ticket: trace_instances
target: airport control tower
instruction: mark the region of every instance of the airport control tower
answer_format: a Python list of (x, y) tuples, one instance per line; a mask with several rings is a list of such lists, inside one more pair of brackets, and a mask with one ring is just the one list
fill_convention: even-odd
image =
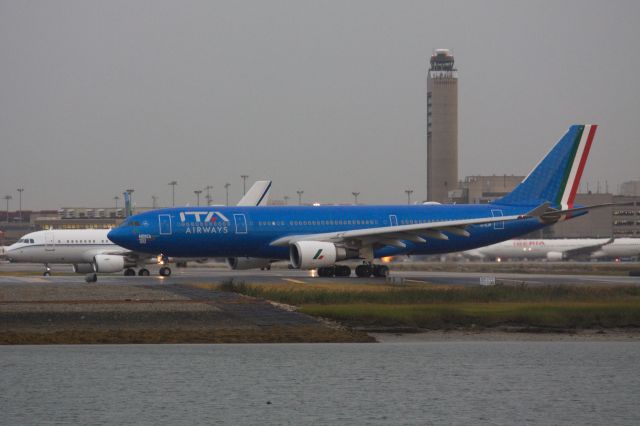
[(447, 49), (436, 49), (430, 59), (430, 66), (427, 79), (427, 201), (444, 202), (448, 200), (448, 192), (457, 189), (458, 177), (458, 85), (457, 70), (454, 65), (454, 58), (452, 52)]

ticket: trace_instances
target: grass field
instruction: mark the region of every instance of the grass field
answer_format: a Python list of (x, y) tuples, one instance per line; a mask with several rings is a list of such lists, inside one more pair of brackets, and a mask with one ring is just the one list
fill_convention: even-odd
[(300, 312), (339, 321), (351, 326), (372, 327), (403, 327), (429, 329), (446, 329), (470, 327), (499, 327), (506, 326), (560, 329), (640, 327), (640, 288), (623, 286), (608, 287), (562, 286), (496, 286), (456, 287), (421, 285), (399, 287), (376, 284), (314, 284), (301, 286), (292, 284), (256, 285), (228, 282), (221, 285), (220, 289), (297, 306)]

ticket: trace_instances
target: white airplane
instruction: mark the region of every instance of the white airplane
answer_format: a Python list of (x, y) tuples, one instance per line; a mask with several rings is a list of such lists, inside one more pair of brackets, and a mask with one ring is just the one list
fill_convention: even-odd
[[(43, 263), (45, 267), (44, 275), (48, 276), (52, 273), (49, 264), (73, 264), (73, 272), (86, 274), (86, 282), (97, 282), (97, 273), (113, 273), (123, 271), (126, 276), (136, 275), (135, 268), (139, 268), (138, 275), (147, 277), (150, 273), (146, 266), (152, 264), (162, 264), (159, 273), (162, 277), (171, 275), (171, 269), (164, 264), (169, 260), (161, 255), (153, 255), (135, 252), (116, 245), (106, 237), (110, 229), (74, 229), (72, 230), (47, 230), (33, 232), (25, 235), (14, 244), (6, 248), (4, 255), (11, 262)], [(248, 205), (261, 206), (267, 203), (271, 186), (271, 181), (256, 181), (237, 205)], [(180, 258), (174, 260), (183, 262), (189, 259)]]
[(640, 257), (640, 238), (617, 238), (612, 243), (602, 246), (601, 249), (596, 251), (591, 254), (591, 258), (612, 258), (616, 259), (628, 257)]
[(464, 252), (465, 256), (480, 258), (492, 258), (499, 261), (503, 259), (546, 259), (550, 261), (559, 261), (581, 256), (593, 259), (631, 257), (640, 255), (640, 238), (604, 239), (582, 238), (584, 239), (522, 239), (510, 240), (484, 247)]
[[(94, 282), (98, 279), (96, 273), (111, 273), (125, 271), (125, 275), (131, 276), (136, 274), (134, 267), (140, 268), (137, 275), (148, 276), (150, 271), (144, 265), (159, 263), (157, 256), (135, 253), (114, 244), (106, 237), (110, 229), (90, 229), (80, 230), (50, 230), (38, 231), (27, 234), (7, 248), (5, 255), (11, 262), (45, 263), (45, 269), (44, 275), (48, 276), (52, 273), (49, 264), (72, 264), (74, 272), (87, 274), (87, 282)], [(159, 272), (161, 276), (168, 276), (172, 273), (170, 267), (162, 266)]]

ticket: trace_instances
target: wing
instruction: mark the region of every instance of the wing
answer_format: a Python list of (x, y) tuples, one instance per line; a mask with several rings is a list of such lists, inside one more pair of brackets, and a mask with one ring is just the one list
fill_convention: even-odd
[(590, 245), (564, 251), (564, 256), (569, 257), (583, 255), (590, 254), (600, 249), (604, 246), (610, 244), (614, 241), (614, 237), (600, 243)]
[(99, 254), (104, 255), (121, 256), (125, 258), (128, 263), (143, 264), (148, 264), (150, 260), (158, 259), (158, 256), (152, 254), (133, 251), (124, 248), (116, 247), (112, 249), (97, 251), (90, 257), (92, 257)]
[(528, 213), (523, 215), (515, 215), (499, 217), (491, 217), (471, 219), (453, 220), (416, 224), (370, 228), (305, 235), (295, 235), (283, 237), (271, 242), (271, 246), (286, 246), (293, 243), (306, 240), (334, 242), (360, 246), (379, 245), (388, 245), (405, 249), (406, 245), (403, 241), (409, 241), (417, 243), (424, 243), (429, 238), (447, 240), (448, 236), (444, 232), (459, 236), (467, 237), (471, 234), (465, 229), (469, 226), (499, 222), (520, 220), (538, 216), (548, 207), (547, 202)]

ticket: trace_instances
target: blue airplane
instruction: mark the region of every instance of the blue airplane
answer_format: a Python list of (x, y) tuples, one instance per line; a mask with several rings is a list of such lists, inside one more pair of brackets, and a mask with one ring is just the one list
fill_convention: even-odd
[(157, 253), (173, 257), (226, 257), (232, 269), (267, 268), (271, 261), (289, 259), (293, 268), (318, 270), (318, 276), (350, 276), (351, 268), (336, 263), (348, 259), (362, 259), (355, 272), (358, 277), (385, 276), (390, 272), (387, 266), (373, 263), (375, 258), (409, 254), (430, 255), (468, 250), (514, 238), (567, 219), (579, 216), (598, 206), (574, 206), (575, 197), (597, 126), (593, 125), (573, 125), (554, 147), (512, 192), (490, 204), (442, 205), (435, 202), (416, 205), (342, 206), (280, 206), (186, 207), (155, 210), (132, 216), (108, 233), (108, 238), (116, 244), (136, 252)]

